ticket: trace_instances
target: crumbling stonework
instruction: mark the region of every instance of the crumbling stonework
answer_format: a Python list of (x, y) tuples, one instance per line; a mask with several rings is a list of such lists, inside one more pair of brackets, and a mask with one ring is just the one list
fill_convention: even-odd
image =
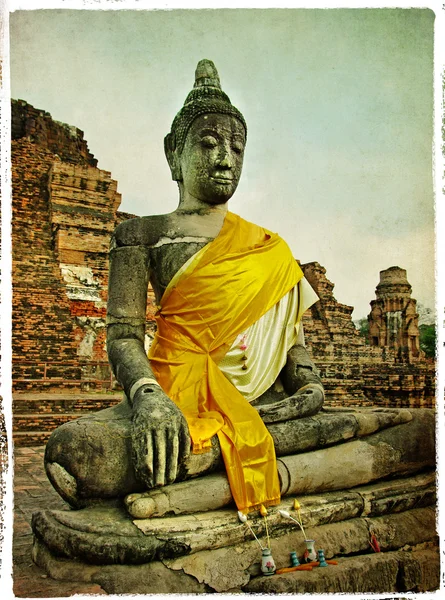
[(13, 380), (42, 376), (43, 368), (42, 363), (57, 361), (72, 362), (77, 356), (77, 347), (73, 332), (73, 323), (70, 313), (69, 301), (54, 252), (51, 227), (49, 217), (49, 205), (47, 189), (49, 172), (54, 158), (52, 153), (25, 139), (12, 140), (12, 176), (13, 192), (12, 215), (13, 321), (12, 341), (13, 347)]
[[(365, 360), (369, 360), (369, 351), (352, 322), (352, 316), (353, 307), (337, 302), (333, 294), (334, 284), (326, 278), (326, 269), (316, 262), (301, 265), (306, 278), (319, 296), (320, 300), (308, 310), (303, 319), (306, 345), (310, 348), (314, 362), (320, 371), (326, 393), (328, 403), (332, 405), (371, 405), (363, 390), (362, 365)], [(382, 358), (380, 352), (378, 359)]]
[[(12, 101), (12, 130), (13, 224), (12, 233), (13, 265), (13, 383), (15, 392), (76, 392), (109, 388), (110, 374), (105, 348), (105, 313), (108, 279), (108, 246), (111, 233), (118, 223), (133, 216), (118, 212), (121, 197), (110, 173), (97, 168), (97, 161), (90, 152), (81, 130), (52, 120), (49, 114), (21, 101)], [(333, 294), (334, 285), (326, 277), (326, 270), (317, 262), (302, 265), (306, 277), (321, 298), (304, 316), (306, 343), (322, 376), (328, 405), (432, 406), (434, 402), (434, 364), (424, 360), (420, 352), (414, 361), (402, 361), (398, 348), (367, 345), (355, 329), (351, 316), (353, 307), (338, 303)], [(33, 409), (28, 422), (37, 422), (38, 440), (54, 428), (51, 419), (39, 419), (37, 411)], [(33, 440), (21, 398), (16, 430), (28, 431), (27, 439)], [(149, 289), (147, 344), (154, 329), (154, 299)], [(59, 416), (58, 421), (74, 419), (79, 409), (66, 406), (66, 417)]]
[(380, 281), (376, 289), (376, 300), (371, 301), (371, 312), (368, 316), (369, 326), (369, 341), (372, 346), (392, 348), (396, 353), (399, 359), (409, 363), (425, 357), (420, 348), (419, 337), (418, 316), (416, 308), (416, 300), (411, 297), (411, 286), (408, 281), (406, 270), (394, 266), (380, 272)]
[(109, 173), (90, 166), (71, 165), (57, 161), (53, 163), (49, 176), (49, 199), (53, 246), (65, 287), (66, 294), (70, 302), (70, 311), (74, 324), (74, 335), (77, 341), (77, 354), (87, 360), (95, 359), (103, 362), (107, 360), (105, 346), (105, 321), (106, 307), (109, 239), (116, 223), (115, 214), (122, 198), (117, 192), (117, 182), (112, 180)]
[(87, 142), (83, 138), (83, 132), (76, 127), (54, 121), (49, 113), (35, 108), (23, 100), (13, 101), (11, 115), (11, 140), (27, 140), (40, 148), (44, 148), (61, 160), (71, 163), (88, 165), (96, 167), (98, 162), (88, 150)]
[[(373, 405), (397, 407), (433, 407), (435, 400), (435, 367), (433, 361), (425, 360), (420, 352), (412, 361), (407, 360), (408, 354), (401, 354), (396, 347), (369, 345), (356, 329), (351, 318), (353, 307), (338, 303), (333, 294), (334, 284), (326, 278), (326, 270), (317, 262), (301, 265), (306, 277), (321, 299), (308, 310), (303, 319), (306, 343), (320, 372), (326, 392), (327, 404), (333, 406), (362, 406)], [(406, 328), (413, 332), (413, 316)]]
[[(108, 381), (110, 376), (105, 346), (105, 319), (108, 278), (108, 252), (111, 233), (119, 222), (133, 215), (117, 212), (121, 199), (110, 173), (97, 168), (97, 161), (90, 152), (80, 130), (52, 120), (49, 114), (36, 109), (22, 101), (12, 101), (12, 141), (13, 221), (12, 237), (13, 259), (13, 379), (15, 391), (55, 388), (82, 389), (82, 382), (94, 379)], [(150, 303), (148, 316), (152, 318), (153, 308)]]

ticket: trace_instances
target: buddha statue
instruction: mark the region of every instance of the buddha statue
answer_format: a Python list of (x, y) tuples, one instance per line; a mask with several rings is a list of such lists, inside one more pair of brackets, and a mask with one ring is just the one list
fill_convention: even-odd
[[(107, 326), (107, 351), (113, 371), (125, 394), (122, 403), (55, 429), (46, 447), (45, 464), (48, 477), (63, 499), (77, 508), (180, 481), (224, 465), (236, 507), (245, 512), (281, 501), (275, 456), (279, 449), (274, 446), (267, 424), (314, 415), (321, 409), (325, 395), (318, 374), (305, 348), (301, 316), (317, 298), (285, 242), (279, 236), (228, 211), (228, 202), (235, 192), (240, 179), (247, 136), (246, 120), (222, 90), (217, 71), (212, 61), (202, 60), (197, 66), (194, 85), (163, 143), (171, 173), (179, 188), (179, 206), (173, 213), (129, 219), (118, 226), (111, 239)], [(147, 356), (144, 346), (148, 283), (152, 283), (157, 305), (157, 333)]]

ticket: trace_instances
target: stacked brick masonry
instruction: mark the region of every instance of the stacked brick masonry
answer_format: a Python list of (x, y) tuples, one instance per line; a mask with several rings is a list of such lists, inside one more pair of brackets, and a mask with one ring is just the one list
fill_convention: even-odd
[(39, 146), (48, 150), (62, 160), (68, 162), (87, 164), (93, 166), (97, 166), (97, 161), (88, 149), (87, 143), (83, 138), (83, 132), (78, 128), (62, 123), (53, 120), (50, 114), (42, 110), (35, 108), (23, 100), (12, 100), (11, 113), (11, 140), (25, 139)]
[[(71, 390), (86, 389), (78, 383), (94, 379), (107, 381), (110, 376), (105, 346), (105, 320), (108, 278), (108, 250), (111, 233), (118, 223), (131, 215), (117, 212), (121, 199), (110, 173), (96, 168), (97, 162), (89, 151), (81, 130), (52, 120), (49, 114), (34, 108), (23, 101), (12, 102), (13, 217), (13, 331), (14, 386), (16, 390), (35, 390), (36, 385), (42, 390), (65, 388)], [(154, 313), (153, 294), (149, 296), (148, 317), (152, 320)]]
[(320, 372), (326, 390), (327, 404), (341, 406), (365, 405), (428, 407), (434, 406), (435, 396), (435, 370), (434, 363), (420, 358), (411, 363), (402, 362), (394, 349), (369, 346), (359, 334), (352, 321), (353, 307), (338, 303), (333, 294), (334, 284), (327, 279), (325, 269), (317, 262), (301, 265), (306, 277), (321, 299), (306, 314), (303, 319), (307, 345)]
[(26, 392), (15, 392), (13, 399), (13, 409), (14, 441), (17, 446), (28, 446), (44, 444), (53, 430), (58, 426), (89, 412), (96, 412), (102, 409), (107, 408), (119, 402), (122, 397), (122, 392), (108, 393), (93, 392), (88, 394), (83, 392), (59, 393), (53, 389), (51, 393), (43, 393), (40, 389), (38, 393)]
[(404, 362), (412, 363), (424, 358), (424, 354), (420, 348), (420, 338), (416, 300), (411, 298), (411, 286), (407, 280), (407, 271), (395, 266), (380, 272), (380, 281), (376, 289), (376, 299), (371, 302), (371, 312), (368, 316), (369, 328), (369, 342), (375, 346), (392, 348)]
[(93, 167), (73, 165), (61, 162), (54, 162), (49, 177), (50, 205), (50, 217), (53, 234), (54, 246), (70, 303), (70, 313), (75, 326), (74, 332), (79, 356), (88, 360), (96, 360), (106, 362), (105, 337), (105, 326), (108, 274), (108, 259), (109, 241), (116, 222), (116, 212), (121, 199), (117, 191), (117, 183), (111, 179), (110, 173)]
[[(13, 303), (13, 330), (12, 334), (13, 358), (28, 362), (36, 363), (54, 360), (71, 361), (77, 357), (76, 341), (73, 335), (73, 323), (70, 313), (69, 301), (54, 252), (51, 226), (49, 217), (48, 176), (54, 158), (52, 153), (26, 140), (12, 141), (12, 172), (13, 192), (12, 215), (13, 224), (12, 233)], [(14, 373), (15, 378), (32, 374), (32, 368), (24, 367)]]
[[(14, 385), (16, 391), (77, 391), (95, 387), (89, 380), (106, 380), (109, 376), (105, 346), (105, 318), (108, 278), (108, 249), (110, 236), (116, 225), (132, 215), (117, 212), (121, 197), (109, 172), (98, 169), (80, 130), (53, 121), (49, 115), (20, 101), (13, 104), (12, 119), (13, 132), (12, 153), (13, 181), (13, 339)], [(327, 403), (334, 405), (365, 405), (369, 404), (431, 406), (434, 401), (434, 365), (421, 360), (413, 364), (401, 364), (393, 350), (368, 346), (356, 330), (351, 317), (353, 308), (337, 302), (333, 294), (334, 285), (326, 278), (326, 270), (317, 263), (302, 265), (306, 277), (321, 298), (303, 318), (307, 345), (321, 373), (327, 391)], [(23, 403), (16, 406), (17, 428), (29, 432), (23, 413), (47, 431), (63, 418), (54, 402), (54, 420), (43, 408), (38, 410), (30, 402), (29, 409), (24, 410)], [(153, 334), (155, 303), (150, 289), (147, 316), (149, 336)], [(66, 420), (80, 409), (69, 405), (64, 410)], [(42, 380), (44, 367), (39, 364), (48, 363), (46, 374), (55, 379)], [(42, 432), (36, 432), (35, 441), (42, 442)], [(45, 413), (45, 418), (39, 423), (36, 413)], [(89, 409), (88, 397), (84, 396), (84, 410)]]
[(436, 377), (434, 363), (430, 360), (422, 360), (412, 364), (404, 363), (397, 363), (396, 369), (393, 364), (375, 364), (369, 363), (363, 365), (363, 388), (366, 395), (374, 405), (385, 407), (432, 408), (435, 404), (435, 393)]

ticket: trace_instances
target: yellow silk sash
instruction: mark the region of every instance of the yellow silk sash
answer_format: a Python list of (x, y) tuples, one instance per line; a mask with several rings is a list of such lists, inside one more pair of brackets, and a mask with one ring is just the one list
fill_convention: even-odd
[(221, 232), (199, 255), (166, 290), (161, 300), (157, 321), (157, 334), (148, 353), (155, 376), (166, 393), (182, 411), (187, 421), (195, 454), (207, 451), (211, 446), (211, 436), (218, 435), (232, 494), (239, 510), (248, 511), (260, 506), (277, 504), (280, 500), (280, 492), (273, 441), (267, 429), (255, 410), (221, 372), (217, 364), (229, 349), (238, 335), (257, 320), (282, 298), (304, 276), (286, 244), (279, 236), (251, 223), (232, 213), (227, 213)]

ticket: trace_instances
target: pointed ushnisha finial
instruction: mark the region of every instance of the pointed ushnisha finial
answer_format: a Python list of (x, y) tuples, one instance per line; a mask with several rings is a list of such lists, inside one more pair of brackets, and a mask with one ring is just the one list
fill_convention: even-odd
[(202, 59), (198, 64), (195, 73), (195, 81), (194, 88), (205, 86), (209, 86), (221, 89), (221, 86), (218, 72), (213, 62), (207, 59)]

